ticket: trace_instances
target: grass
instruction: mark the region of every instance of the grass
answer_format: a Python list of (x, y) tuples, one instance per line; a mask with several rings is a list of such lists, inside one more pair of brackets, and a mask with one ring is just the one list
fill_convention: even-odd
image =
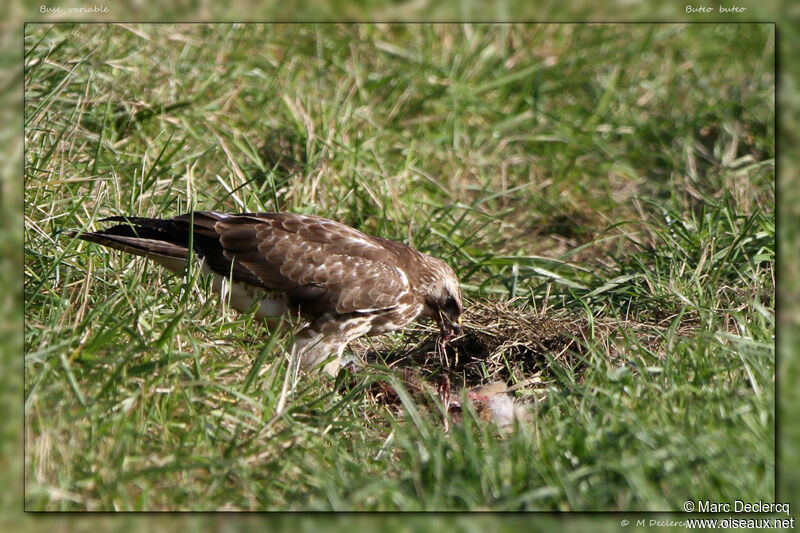
[[(36, 25), (25, 27), (25, 505), (27, 510), (398, 510), (679, 510), (685, 500), (774, 500), (775, 349), (774, 27), (763, 25)], [(284, 414), (274, 417), (285, 370), (282, 354), (290, 335), (225, 308), (202, 277), (177, 278), (144, 261), (64, 237), (66, 229), (89, 228), (108, 215), (167, 216), (191, 209), (286, 210), (327, 216), (444, 258), (456, 270), (472, 308), (501, 306), (519, 314), (519, 325), (544, 318), (569, 324), (565, 354), (504, 349), (485, 362), (473, 353), (458, 353), (478, 370), (471, 373), (432, 359), (425, 375), (448, 372), (467, 387), (498, 376), (512, 384), (539, 373), (541, 385), (514, 393), (533, 416), (505, 434), (470, 411), (444, 434), (435, 405), (431, 413), (406, 394), (399, 412), (373, 400), (374, 383), (399, 381), (387, 364), (425, 341), (426, 329), (418, 327), (353, 347), (381, 355), (363, 374), (304, 378)]]

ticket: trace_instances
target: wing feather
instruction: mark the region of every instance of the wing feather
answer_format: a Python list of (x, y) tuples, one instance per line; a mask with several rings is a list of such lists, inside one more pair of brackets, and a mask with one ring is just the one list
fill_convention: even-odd
[[(228, 260), (252, 273), (267, 288), (289, 292), (306, 311), (334, 306), (337, 313), (368, 312), (396, 307), (410, 291), (407, 276), (397, 264), (394, 254), (372, 238), (347, 226), (320, 218), (286, 213), (269, 213), (219, 216), (209, 211), (194, 214), (195, 221), (200, 220), (202, 230), (213, 229)], [(208, 225), (208, 220), (214, 220), (213, 225)]]

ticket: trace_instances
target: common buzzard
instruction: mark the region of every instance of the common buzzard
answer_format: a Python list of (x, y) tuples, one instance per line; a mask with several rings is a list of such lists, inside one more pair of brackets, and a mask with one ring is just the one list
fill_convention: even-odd
[(399, 329), (421, 317), (429, 317), (439, 324), (444, 343), (460, 331), (462, 301), (459, 283), (454, 271), (444, 262), (398, 242), (367, 235), (343, 224), (319, 217), (287, 213), (254, 213), (232, 214), (208, 211), (196, 211), (165, 219), (114, 216), (102, 221), (120, 223), (98, 232), (68, 232), (71, 236), (146, 257), (176, 273), (184, 272), (191, 246), (201, 262), (202, 271), (213, 276), (213, 288), (241, 313), (256, 305), (256, 316), (263, 319), (288, 314), (302, 317), (308, 324), (294, 338), (291, 355), (303, 370), (314, 368), (331, 356), (336, 356), (324, 369), (332, 374), (336, 372), (341, 355), (349, 341), (364, 335), (375, 335)]

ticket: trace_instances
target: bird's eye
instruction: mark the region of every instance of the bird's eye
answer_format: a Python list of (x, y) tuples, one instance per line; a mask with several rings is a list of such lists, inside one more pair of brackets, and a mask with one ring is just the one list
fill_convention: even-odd
[(447, 312), (449, 314), (457, 314), (459, 311), (458, 305), (456, 301), (452, 296), (448, 296), (445, 300), (444, 304), (442, 307), (443, 311)]

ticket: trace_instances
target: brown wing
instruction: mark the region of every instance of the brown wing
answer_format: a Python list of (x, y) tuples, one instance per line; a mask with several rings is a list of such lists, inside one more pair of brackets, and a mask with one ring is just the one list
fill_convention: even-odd
[(317, 314), (334, 307), (337, 313), (367, 312), (392, 308), (411, 290), (404, 272), (395, 264), (393, 252), (370, 237), (347, 226), (322, 218), (286, 213), (268, 213), (233, 215), (211, 212), (196, 212), (176, 217), (171, 221), (179, 227), (193, 224), (196, 244), (212, 269), (223, 275), (230, 275), (232, 268), (248, 272), (266, 288), (287, 292), (292, 300), (306, 313)]

